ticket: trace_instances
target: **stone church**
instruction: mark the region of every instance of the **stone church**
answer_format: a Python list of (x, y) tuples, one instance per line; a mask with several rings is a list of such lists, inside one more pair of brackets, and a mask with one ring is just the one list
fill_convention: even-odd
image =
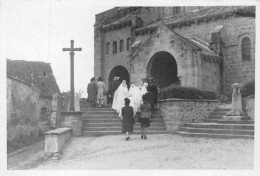
[(121, 80), (126, 80), (128, 84), (142, 85), (149, 77), (153, 77), (160, 88), (168, 86), (180, 81), (181, 86), (194, 87), (199, 89), (224, 93), (230, 93), (230, 85), (236, 82), (242, 84), (255, 78), (255, 6), (208, 6), (204, 7), (200, 6), (181, 6), (176, 7), (116, 7), (96, 15), (94, 45), (94, 71), (95, 77), (102, 76), (108, 89), (114, 76), (119, 76)]

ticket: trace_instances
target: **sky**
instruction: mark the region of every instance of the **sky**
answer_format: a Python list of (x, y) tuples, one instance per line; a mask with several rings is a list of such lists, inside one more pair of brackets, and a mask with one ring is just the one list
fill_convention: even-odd
[(86, 88), (90, 78), (94, 76), (94, 32), (95, 14), (96, 14), (115, 7), (110, 4), (90, 1), (90, 0), (21, 0), (11, 0), (3, 2), (4, 8), (4, 20), (3, 24), (4, 28), (4, 44), (3, 48), (5, 52), (3, 57), (13, 60), (41, 61), (50, 63), (56, 80), (61, 91), (66, 91), (70, 90), (70, 57), (69, 52), (63, 52), (62, 48), (66, 47), (66, 48), (70, 47), (70, 40), (74, 40), (74, 46), (83, 48), (81, 52), (75, 52), (74, 61), (74, 78), (75, 92), (83, 91), (83, 97), (86, 97)]
[[(90, 78), (94, 76), (94, 34), (95, 14), (99, 13), (117, 6), (140, 6), (145, 5), (154, 6), (199, 5), (202, 1), (183, 0), (179, 1), (175, 0), (152, 0), (154, 1), (138, 0), (127, 1), (121, 0), (0, 0), (1, 37), (1, 43), (0, 52), (1, 58), (16, 60), (41, 61), (50, 63), (55, 77), (61, 92), (70, 90), (70, 57), (69, 52), (63, 52), (61, 48), (70, 47), (70, 40), (74, 40), (74, 46), (83, 48), (81, 52), (75, 52), (74, 61), (74, 82), (75, 92), (83, 91), (82, 97), (87, 97), (86, 88)], [(222, 1), (208, 1), (206, 4), (204, 0), (202, 5), (219, 5), (215, 2), (221, 2), (227, 5), (241, 5), (242, 2), (251, 2), (249, 1)]]

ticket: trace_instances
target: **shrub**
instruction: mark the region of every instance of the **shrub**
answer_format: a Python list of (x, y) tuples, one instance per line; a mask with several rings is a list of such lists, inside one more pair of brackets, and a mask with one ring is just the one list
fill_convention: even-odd
[(256, 94), (255, 93), (255, 80), (252, 80), (244, 84), (242, 88), (241, 89), (241, 93), (242, 97), (246, 97), (252, 95)]
[(195, 88), (189, 87), (183, 87), (172, 85), (169, 86), (161, 89), (159, 95), (159, 99), (177, 98), (182, 99), (217, 99), (215, 92), (203, 91)]

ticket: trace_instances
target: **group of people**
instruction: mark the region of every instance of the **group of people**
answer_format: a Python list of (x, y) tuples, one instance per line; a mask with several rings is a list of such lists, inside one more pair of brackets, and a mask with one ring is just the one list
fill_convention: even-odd
[[(122, 132), (126, 133), (126, 140), (130, 139), (130, 135), (133, 131), (133, 126), (135, 122), (135, 116), (140, 114), (140, 121), (142, 130), (141, 139), (147, 139), (146, 132), (147, 134), (147, 128), (150, 127), (151, 118), (151, 114), (154, 109), (155, 105), (157, 105), (157, 101), (158, 87), (155, 83), (153, 78), (149, 78), (148, 83), (145, 82), (142, 86), (139, 87), (134, 84), (131, 85), (129, 89), (125, 80), (120, 81), (120, 78), (117, 76), (113, 78), (112, 84), (106, 93), (107, 97), (107, 104), (111, 104), (112, 108), (115, 109), (122, 121)], [(88, 85), (87, 89), (88, 95), (88, 101), (91, 102), (91, 107), (102, 107), (104, 103), (104, 98), (105, 84), (100, 76), (97, 82), (94, 77), (93, 77)]]
[(105, 83), (104, 83), (102, 78), (100, 77), (99, 76), (97, 83), (94, 76), (92, 79), (91, 77), (90, 83), (88, 85), (87, 90), (88, 96), (88, 100), (91, 104), (91, 107), (102, 107), (104, 103), (104, 97)]
[[(154, 109), (154, 107), (157, 103), (158, 86), (154, 83), (154, 79), (150, 78), (148, 83), (144, 83), (140, 88), (133, 84), (130, 86), (129, 91), (125, 80), (120, 84), (113, 94), (112, 108), (116, 110), (120, 117), (122, 121), (122, 132), (126, 132), (126, 140), (130, 139), (130, 135), (133, 131), (133, 126), (135, 122), (134, 118), (136, 114), (140, 115), (140, 119), (142, 131), (141, 138), (143, 139), (147, 139), (147, 128), (150, 127), (151, 118), (151, 114)], [(117, 78), (114, 78), (115, 82), (116, 82)]]

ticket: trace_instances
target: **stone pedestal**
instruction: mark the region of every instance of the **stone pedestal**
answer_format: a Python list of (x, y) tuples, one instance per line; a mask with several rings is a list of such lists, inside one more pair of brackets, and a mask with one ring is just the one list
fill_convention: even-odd
[(85, 112), (81, 111), (64, 111), (66, 112), (61, 112), (62, 118), (63, 119), (61, 125), (63, 127), (67, 127), (72, 128), (72, 136), (81, 136), (82, 132), (82, 114)]
[(244, 113), (242, 109), (242, 100), (241, 96), (240, 89), (242, 86), (241, 84), (236, 83), (232, 85), (231, 86), (233, 90), (232, 97), (232, 110), (230, 111), (224, 116), (223, 117), (224, 120), (243, 120), (241, 119), (245, 118)]

